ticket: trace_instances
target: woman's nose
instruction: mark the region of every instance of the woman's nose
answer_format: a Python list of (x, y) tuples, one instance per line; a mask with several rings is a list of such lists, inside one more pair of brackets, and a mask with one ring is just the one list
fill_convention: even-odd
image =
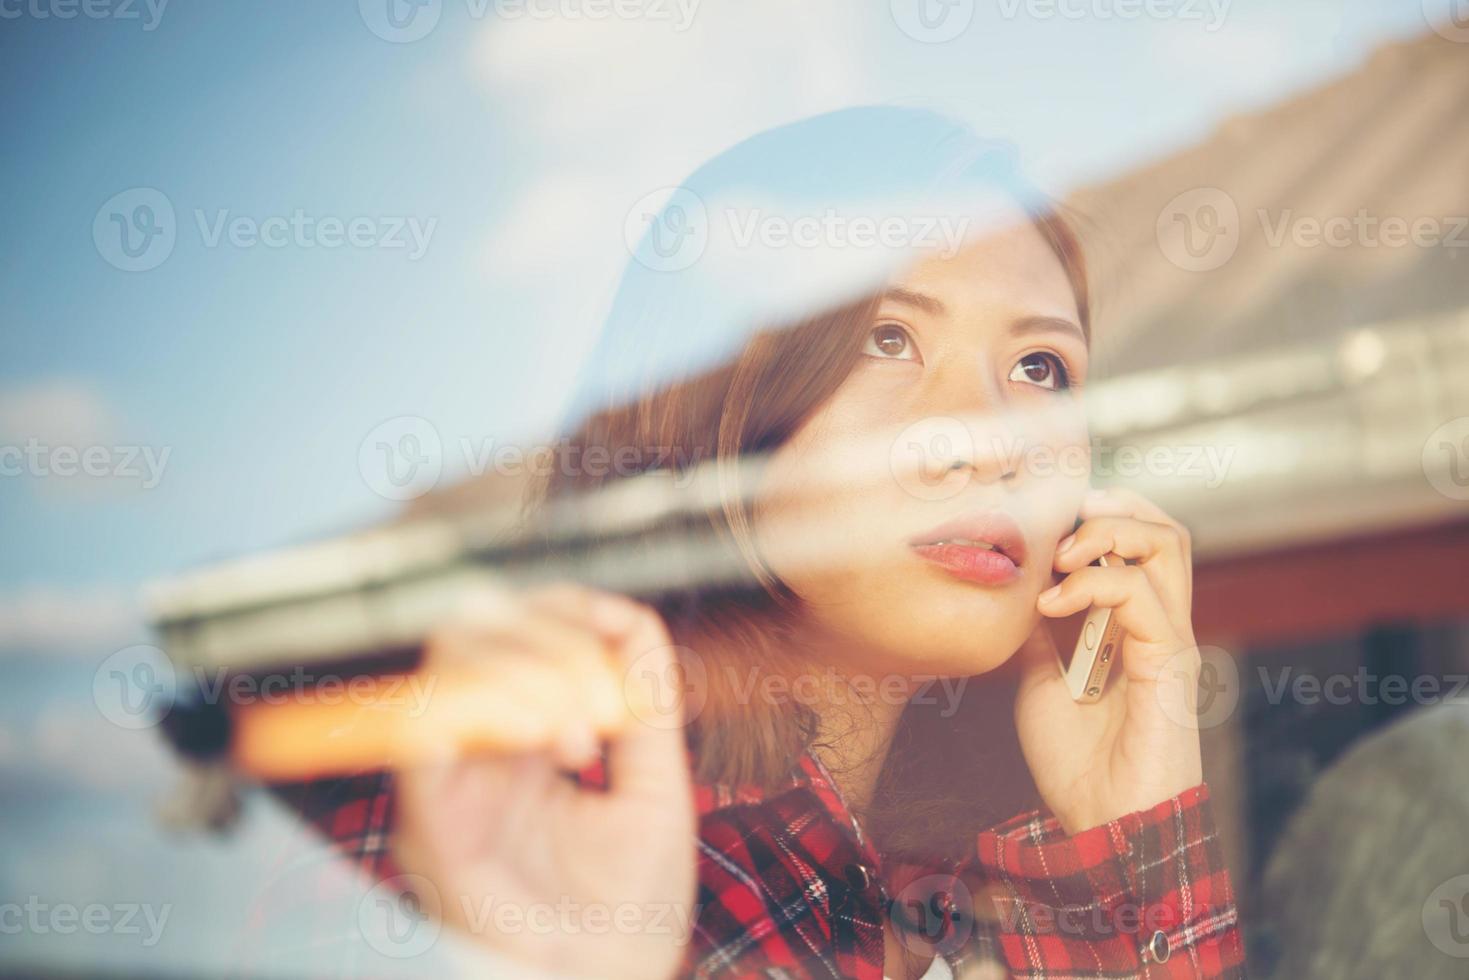
[(968, 472), (971, 477), (984, 483), (1010, 481), (1016, 478), (1019, 472), (1019, 467), (1013, 455), (1008, 453), (987, 453), (977, 450), (969, 459), (957, 458), (949, 465), (949, 472)]
[(962, 370), (950, 370), (940, 387), (933, 392), (932, 406), (957, 422), (954, 431), (955, 450), (947, 465), (951, 472), (966, 471), (973, 478), (985, 483), (1014, 479), (1019, 472), (1018, 458), (1023, 449), (1019, 442), (1022, 425), (1012, 417), (1012, 407), (1006, 403), (1003, 390), (996, 383), (989, 365), (983, 357), (976, 357)]
[(979, 416), (971, 412), (962, 416), (955, 414), (925, 416), (908, 425), (893, 445), (892, 468), (901, 485), (922, 499), (948, 499), (972, 483), (990, 484), (1014, 481), (1020, 473), (1020, 448), (1009, 428), (990, 416)]

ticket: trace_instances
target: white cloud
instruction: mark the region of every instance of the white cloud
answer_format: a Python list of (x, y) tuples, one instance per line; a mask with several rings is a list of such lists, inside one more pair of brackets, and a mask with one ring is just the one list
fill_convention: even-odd
[(141, 629), (142, 615), (135, 597), (122, 590), (111, 588), (72, 590), (44, 587), (35, 587), (0, 596), (0, 653), (44, 653), (59, 652), (98, 656), (133, 640)]
[(500, 20), (486, 33), (480, 52), (485, 80), (497, 100), (511, 111), (518, 144), (546, 165), (529, 184), (516, 190), (514, 207), (490, 233), (486, 256), (491, 277), (507, 282), (607, 281), (628, 258), (621, 234), (629, 207), (658, 187), (676, 184), (701, 162), (748, 135), (780, 123), (871, 98), (861, 67), (865, 48), (859, 22), (843, 0), (813, 0), (800, 4), (750, 0), (736, 5), (697, 4), (688, 30), (657, 20), (555, 18)]
[(0, 392), (0, 441), (21, 442), (32, 438), (51, 445), (83, 446), (104, 444), (116, 438), (116, 420), (100, 394), (85, 383), (65, 379), (46, 381)]
[(62, 378), (40, 381), (0, 393), (0, 481), (22, 480), (38, 493), (80, 495), (86, 498), (156, 487), (164, 477), (173, 449), (154, 440), (139, 440), (96, 388), (82, 381)]
[(496, 19), (484, 35), (477, 52), (487, 92), (508, 115), (521, 172), (533, 175), (511, 190), (512, 205), (486, 233), (479, 268), (492, 288), (531, 291), (533, 306), (525, 329), (553, 323), (560, 341), (543, 390), (554, 390), (556, 379), (577, 374), (577, 351), (589, 351), (629, 253), (624, 230), (630, 209), (650, 192), (679, 183), (697, 166), (734, 143), (766, 128), (844, 105), (875, 101), (863, 66), (870, 44), (846, 0), (813, 0), (793, 5), (774, 0), (743, 0), (738, 4), (695, 3), (693, 21), (682, 31), (668, 21), (582, 18)]
[(1283, 5), (1249, 23), (1232, 16), (1220, 30), (1209, 32), (1190, 22), (1166, 21), (1157, 24), (1158, 39), (1153, 47), (1165, 72), (1205, 80), (1211, 97), (1219, 103), (1207, 107), (1211, 116), (1274, 103), (1285, 93), (1309, 84), (1338, 66), (1339, 59), (1333, 34), (1321, 28), (1322, 17), (1312, 17), (1308, 10)]

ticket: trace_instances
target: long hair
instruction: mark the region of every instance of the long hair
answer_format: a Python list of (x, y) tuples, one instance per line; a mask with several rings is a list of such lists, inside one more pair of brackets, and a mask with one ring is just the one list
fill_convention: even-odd
[[(719, 499), (703, 516), (714, 536), (749, 572), (739, 583), (693, 581), (653, 598), (677, 645), (698, 652), (708, 691), (702, 709), (688, 727), (700, 782), (774, 787), (819, 735), (814, 712), (799, 700), (741, 696), (730, 678), (788, 674), (796, 668), (787, 638), (801, 615), (801, 602), (763, 562), (755, 545), (746, 460), (776, 450), (834, 394), (856, 364), (886, 275), (896, 270), (906, 253), (832, 263), (828, 254), (773, 262), (756, 247), (725, 248), (709, 234), (692, 262), (651, 240), (651, 230), (630, 262), (578, 400), (574, 424), (557, 445), (559, 453), (621, 460), (616, 471), (555, 464), (533, 498), (537, 504), (564, 503), (633, 473), (664, 469), (674, 476), (699, 463), (713, 464), (721, 474)], [(861, 107), (822, 115), (757, 135), (716, 157), (683, 183), (653, 223), (699, 233), (689, 224), (734, 201), (749, 215), (821, 214), (860, 206), (869, 214), (953, 213), (983, 195), (1020, 205), (1041, 232), (1068, 275), (1085, 330), (1090, 331), (1087, 279), (1080, 246), (1067, 220), (1018, 176), (1009, 147), (977, 139), (953, 121), (927, 111)], [(955, 859), (971, 851), (974, 833), (1035, 799), (1013, 723), (1014, 671), (1004, 668), (966, 685), (957, 711), (948, 718), (915, 703), (906, 708), (863, 822), (885, 854), (900, 859)]]

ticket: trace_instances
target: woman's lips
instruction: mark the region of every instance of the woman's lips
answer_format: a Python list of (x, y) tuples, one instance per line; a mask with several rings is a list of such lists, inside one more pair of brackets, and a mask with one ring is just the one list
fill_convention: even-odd
[(937, 565), (959, 578), (981, 584), (1004, 584), (1018, 579), (1025, 552), (1024, 537), (1014, 520), (1000, 511), (963, 515), (909, 540), (909, 546), (921, 557)]

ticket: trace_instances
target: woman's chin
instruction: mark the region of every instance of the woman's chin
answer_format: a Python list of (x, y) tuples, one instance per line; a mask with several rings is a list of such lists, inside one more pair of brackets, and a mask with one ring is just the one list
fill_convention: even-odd
[(929, 672), (949, 676), (967, 676), (989, 672), (1000, 667), (1013, 657), (1036, 626), (1039, 618), (1033, 604), (1022, 602), (1014, 597), (978, 599), (971, 594), (961, 602), (954, 602), (950, 596), (935, 604), (930, 615), (914, 618), (908, 636), (907, 656), (915, 656), (931, 667)]

